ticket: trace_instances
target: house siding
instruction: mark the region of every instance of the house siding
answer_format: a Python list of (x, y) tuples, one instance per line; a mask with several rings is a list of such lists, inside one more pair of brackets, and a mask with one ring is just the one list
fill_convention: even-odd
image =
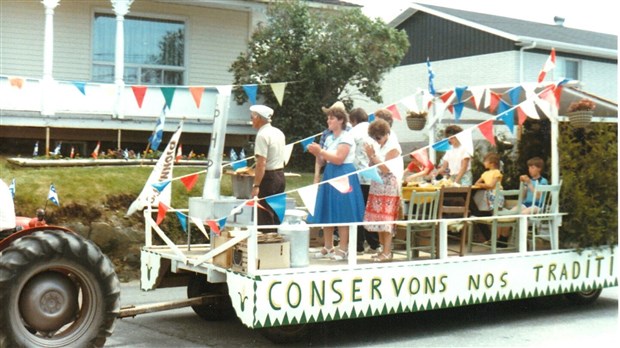
[[(249, 12), (219, 9), (196, 6), (184, 6), (164, 4), (145, 0), (139, 0), (134, 2), (130, 9), (129, 15), (146, 16), (171, 16), (185, 20), (187, 33), (186, 46), (186, 85), (205, 85), (230, 84), (233, 78), (228, 69), (239, 53), (245, 50), (249, 31)], [(56, 7), (54, 15), (54, 54), (53, 77), (60, 80), (74, 80), (91, 81), (93, 20), (93, 14), (97, 11), (113, 11), (109, 0), (75, 1), (64, 0)], [(45, 20), (44, 7), (40, 1), (3, 1), (0, 27), (2, 31), (2, 59), (0, 63), (0, 74), (40, 78), (43, 73), (43, 49)]]
[(416, 64), (426, 61), (428, 57), (433, 61), (480, 55), (513, 50), (515, 50), (515, 46), (512, 41), (469, 27), (422, 12), (417, 12), (396, 28), (406, 31), (410, 44), (409, 48), (400, 65)]

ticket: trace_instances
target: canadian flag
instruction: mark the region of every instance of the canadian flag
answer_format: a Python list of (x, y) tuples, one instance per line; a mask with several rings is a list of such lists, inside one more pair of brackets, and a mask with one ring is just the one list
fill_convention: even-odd
[(543, 67), (543, 68), (539, 74), (538, 79), (538, 83), (542, 82), (544, 79), (546, 75), (546, 73), (554, 69), (556, 65), (556, 58), (555, 49), (553, 48), (552, 47), (550, 55), (547, 60)]
[(95, 148), (91, 154), (91, 155), (94, 159), (98, 159), (98, 157), (100, 146), (100, 142), (99, 140)]
[(175, 157), (175, 161), (177, 164), (179, 160), (182, 159), (182, 146), (180, 143), (177, 148), (176, 159)]

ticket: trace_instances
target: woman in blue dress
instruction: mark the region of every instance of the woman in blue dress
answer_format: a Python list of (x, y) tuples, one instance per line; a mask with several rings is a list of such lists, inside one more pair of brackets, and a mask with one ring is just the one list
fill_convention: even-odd
[[(339, 223), (362, 222), (364, 213), (364, 202), (357, 174), (344, 176), (355, 171), (353, 163), (355, 155), (355, 142), (353, 136), (346, 130), (348, 116), (341, 103), (337, 103), (328, 109), (324, 109), (327, 115), (327, 122), (328, 128), (331, 132), (326, 139), (323, 146), (313, 143), (308, 146), (308, 151), (316, 156), (317, 163), (325, 167), (322, 183), (319, 187), (314, 215), (309, 219), (312, 223)], [(321, 258), (331, 258), (337, 260), (346, 260), (348, 256), (349, 226), (337, 226), (340, 239), (339, 248), (335, 249), (333, 244), (334, 226), (323, 228), (324, 234), (324, 248), (314, 256)], [(348, 179), (348, 189), (342, 187), (336, 188), (325, 181), (342, 176)]]

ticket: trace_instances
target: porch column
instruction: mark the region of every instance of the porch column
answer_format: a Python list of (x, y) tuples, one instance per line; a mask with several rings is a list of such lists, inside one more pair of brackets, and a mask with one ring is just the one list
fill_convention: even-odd
[(124, 79), (124, 17), (129, 11), (129, 9), (134, 0), (111, 0), (112, 5), (116, 16), (115, 66), (115, 74), (116, 96), (114, 111), (114, 116), (117, 118), (124, 118), (124, 86), (125, 88)]
[(53, 105), (54, 99), (53, 62), (53, 51), (54, 39), (53, 28), (54, 30), (53, 22), (54, 10), (58, 5), (60, 0), (42, 0), (41, 2), (45, 8), (45, 24), (44, 39), (43, 62), (43, 78), (41, 82), (42, 86), (41, 114), (47, 116), (54, 115), (55, 109)]

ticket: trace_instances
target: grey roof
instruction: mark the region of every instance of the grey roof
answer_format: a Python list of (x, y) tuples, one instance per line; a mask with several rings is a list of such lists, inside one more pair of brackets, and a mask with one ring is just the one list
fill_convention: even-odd
[(447, 8), (428, 5), (423, 5), (425, 7), (473, 22), (514, 35), (521, 37), (527, 37), (544, 39), (572, 44), (597, 47), (601, 48), (617, 50), (618, 39), (616, 35), (595, 32), (577, 29), (556, 25), (546, 24), (511, 18), (479, 13)]

